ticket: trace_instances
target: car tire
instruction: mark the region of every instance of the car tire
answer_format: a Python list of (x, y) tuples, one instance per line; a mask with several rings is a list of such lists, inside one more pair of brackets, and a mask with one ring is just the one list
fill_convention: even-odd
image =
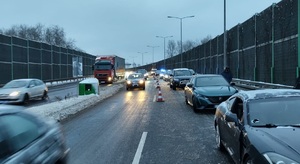
[(185, 102), (187, 106), (189, 104), (186, 96), (185, 97)]
[(23, 103), (24, 104), (28, 104), (29, 102), (29, 95), (26, 93), (24, 96), (22, 104)]
[(41, 99), (44, 100), (48, 98), (47, 91), (44, 91), (42, 96)]
[(198, 113), (198, 108), (197, 103), (194, 97), (192, 98), (193, 110), (195, 113)]
[(127, 92), (129, 89), (127, 86), (126, 88)]
[(221, 151), (224, 151), (225, 149), (225, 148), (221, 141), (221, 137), (219, 127), (217, 123), (215, 129), (215, 134), (216, 144), (217, 148)]
[(176, 90), (176, 86), (174, 85), (172, 85), (172, 89), (175, 90)]
[(144, 90), (145, 90), (145, 87), (141, 88)]

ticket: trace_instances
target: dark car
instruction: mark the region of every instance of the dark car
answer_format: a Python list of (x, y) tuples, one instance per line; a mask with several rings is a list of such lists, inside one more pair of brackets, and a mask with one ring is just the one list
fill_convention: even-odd
[(241, 91), (235, 94), (217, 107), (215, 114), (214, 122), (216, 134), (217, 147), (221, 150), (227, 150), (235, 162), (236, 163), (273, 164), (271, 163), (292, 164), (300, 163), (300, 146), (299, 142), (300, 134), (300, 108), (300, 91), (291, 89), (267, 89), (263, 90)]
[(133, 73), (129, 75), (126, 79), (126, 90), (128, 90), (134, 88), (143, 88), (141, 89), (145, 90), (145, 84), (144, 75), (143, 75), (140, 73)]
[(222, 102), (228, 99), (229, 97), (238, 92), (238, 90), (229, 84), (223, 77), (223, 76), (215, 74), (200, 74), (192, 77), (188, 83), (186, 85), (184, 89), (185, 99), (186, 104), (190, 104), (195, 112), (205, 109), (214, 109)]
[(60, 124), (53, 120), (47, 120), (44, 118), (42, 119), (35, 115), (31, 113), (24, 111), (24, 109), (19, 106), (4, 105), (0, 105), (0, 163), (22, 163), (26, 164), (31, 163), (67, 163), (67, 158), (69, 150), (66, 147), (64, 138)]
[(148, 78), (148, 73), (146, 69), (139, 69), (135, 72), (138, 73), (142, 73), (140, 74), (144, 75), (144, 79), (147, 80)]
[(188, 81), (189, 81), (193, 74), (192, 73), (188, 68), (175, 68), (177, 69), (173, 69), (172, 73), (170, 75), (170, 88), (173, 88), (171, 89), (176, 90), (176, 88), (181, 88), (183, 89)]

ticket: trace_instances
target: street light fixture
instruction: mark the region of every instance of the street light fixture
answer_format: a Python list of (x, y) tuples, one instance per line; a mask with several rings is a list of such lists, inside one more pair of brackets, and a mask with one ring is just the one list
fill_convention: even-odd
[(160, 47), (158, 46), (152, 46), (148, 45), (146, 46), (152, 48), (152, 63), (154, 63), (154, 48)]
[(158, 38), (163, 38), (164, 40), (164, 67), (166, 70), (165, 57), (165, 39), (167, 38), (174, 37), (172, 36), (155, 36)]
[(144, 54), (148, 52), (137, 52), (141, 54), (142, 54), (142, 66), (143, 64), (143, 59), (144, 61), (143, 56)]
[(183, 53), (182, 42), (182, 20), (186, 18), (191, 18), (196, 16), (188, 16), (182, 17), (168, 16), (168, 18), (173, 18), (181, 20), (180, 21), (180, 31), (181, 45), (181, 52), (180, 51), (181, 59), (181, 67), (183, 67), (183, 59), (182, 58), (183, 54), (182, 53)]

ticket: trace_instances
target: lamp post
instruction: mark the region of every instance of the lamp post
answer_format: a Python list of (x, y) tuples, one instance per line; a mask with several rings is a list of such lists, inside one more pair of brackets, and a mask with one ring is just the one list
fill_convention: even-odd
[(224, 48), (223, 52), (224, 50), (224, 67), (228, 66), (227, 63), (227, 51), (226, 53), (227, 49), (227, 39), (226, 24), (226, 0), (224, 0), (224, 46), (223, 46)]
[(154, 48), (160, 47), (158, 46), (152, 46), (148, 45), (146, 46), (152, 48), (152, 63), (154, 63)]
[(183, 67), (183, 58), (182, 60), (183, 53), (182, 55), (183, 50), (182, 45), (182, 20), (186, 18), (191, 18), (196, 16), (190, 16), (180, 17), (168, 16), (168, 18), (173, 18), (181, 20), (180, 21), (180, 31), (181, 45), (181, 53), (180, 51), (181, 59), (181, 67)]
[(143, 55), (148, 52), (137, 52), (141, 54), (142, 54), (142, 66), (143, 64)]
[(164, 67), (166, 70), (165, 57), (165, 39), (167, 38), (174, 37), (172, 36), (155, 36), (158, 38), (163, 38), (164, 40)]

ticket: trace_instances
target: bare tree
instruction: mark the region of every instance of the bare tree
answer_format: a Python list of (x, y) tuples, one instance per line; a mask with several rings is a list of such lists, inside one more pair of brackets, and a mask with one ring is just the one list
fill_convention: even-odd
[(167, 57), (173, 57), (175, 55), (176, 51), (176, 42), (174, 40), (170, 40), (168, 41), (167, 50)]
[(10, 28), (11, 29), (6, 30), (4, 29), (0, 31), (0, 33), (11, 36), (15, 36), (26, 39), (31, 40), (43, 42), (53, 45), (59, 46), (72, 49), (80, 50), (75, 44), (75, 40), (73, 39), (67, 39), (66, 36), (64, 29), (56, 25), (56, 26), (49, 27), (45, 28), (43, 24), (37, 24), (36, 26), (28, 27), (30, 26), (22, 25), (15, 25)]
[(193, 48), (194, 46), (195, 48), (196, 43), (194, 41), (188, 40), (187, 41), (183, 43), (183, 52), (187, 51)]
[(211, 35), (207, 35), (206, 37), (201, 40), (201, 44), (205, 44), (206, 43), (212, 39)]

